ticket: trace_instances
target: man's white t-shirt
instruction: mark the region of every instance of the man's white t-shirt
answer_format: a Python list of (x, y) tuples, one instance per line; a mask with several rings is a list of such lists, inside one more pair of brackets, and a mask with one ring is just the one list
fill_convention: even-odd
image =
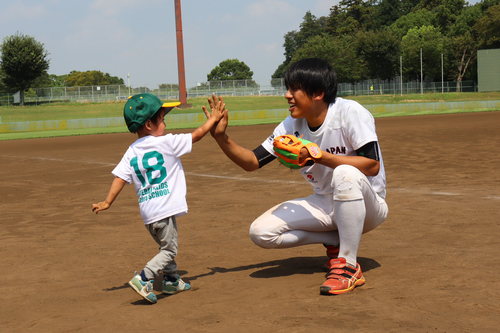
[(121, 178), (129, 184), (134, 183), (139, 202), (140, 212), (145, 224), (149, 224), (171, 216), (178, 216), (186, 214), (188, 210), (186, 199), (186, 184), (184, 171), (180, 160), (181, 156), (192, 151), (192, 134), (168, 134), (160, 137), (148, 136), (139, 139), (130, 146), (120, 162), (111, 173), (117, 177)]
[[(356, 150), (368, 143), (378, 140), (375, 128), (375, 122), (371, 113), (355, 101), (336, 98), (335, 102), (329, 105), (328, 113), (321, 127), (315, 131), (311, 131), (305, 119), (301, 118), (295, 119), (289, 116), (275, 128), (274, 133), (261, 144), (268, 152), (275, 156), (277, 156), (273, 149), (273, 141), (275, 137), (287, 134), (292, 134), (317, 144), (321, 150), (337, 155), (350, 156), (357, 156)], [(316, 194), (329, 194), (334, 192), (331, 185), (333, 173), (333, 169), (319, 164), (314, 164), (300, 169), (302, 175), (314, 189)], [(380, 169), (378, 175), (371, 177), (367, 177), (373, 188), (381, 197), (385, 198), (386, 176), (379, 144), (378, 151), (380, 163)]]

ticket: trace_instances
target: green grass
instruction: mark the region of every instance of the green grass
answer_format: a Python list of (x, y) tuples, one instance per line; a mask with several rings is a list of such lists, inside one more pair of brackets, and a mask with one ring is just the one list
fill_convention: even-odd
[[(123, 116), (123, 108), (126, 102), (107, 102), (103, 103), (58, 103), (19, 107), (18, 106), (4, 107), (0, 107), (0, 115), (2, 118), (2, 122), (16, 122), (46, 120), (60, 120), (77, 119), (98, 118), (119, 117)], [(279, 109), (288, 108), (287, 100), (283, 97), (268, 96), (264, 97), (223, 97), (229, 111), (240, 111), (266, 109)], [(171, 113), (194, 113), (203, 112), (201, 106), (208, 106), (207, 98), (197, 98), (186, 101), (193, 107), (184, 109), (175, 108)]]
[[(123, 109), (125, 102), (108, 102), (104, 103), (57, 103), (34, 106), (17, 107), (12, 106), (8, 107), (0, 107), (0, 115), (2, 118), (2, 122), (16, 122), (46, 120), (60, 120), (117, 117), (121, 117), (123, 113)], [(491, 92), (489, 93), (450, 93), (440, 94), (389, 95), (350, 96), (346, 98), (355, 100), (364, 105), (375, 104), (390, 104), (410, 102), (424, 102), (486, 100), (500, 100), (500, 92)], [(235, 111), (275, 109), (289, 108), (285, 98), (281, 96), (256, 96), (254, 97), (223, 97), (229, 111)], [(171, 113), (193, 113), (202, 112), (201, 106), (208, 105), (207, 98), (197, 98), (186, 101), (193, 107), (185, 109), (174, 109)]]
[(374, 95), (352, 96), (346, 97), (344, 98), (355, 100), (364, 105), (377, 104), (394, 104), (407, 103), (430, 102), (442, 102), (465, 101), (477, 101), (500, 100), (500, 92), (487, 92), (485, 93), (446, 93), (426, 94), (396, 95)]
[[(125, 102), (107, 102), (105, 103), (58, 103), (35, 106), (15, 107), (0, 107), (0, 114), (2, 122), (14, 122), (48, 120), (59, 120), (97, 118), (121, 117)], [(487, 93), (460, 93), (400, 95), (385, 95), (351, 96), (345, 98), (356, 100), (363, 105), (408, 103), (423, 102), (464, 101), (471, 101), (500, 100), (500, 92), (491, 92)], [(281, 96), (257, 96), (255, 97), (223, 97), (229, 111), (261, 110), (270, 109), (288, 109), (287, 100)], [(49, 131), (0, 134), (0, 140), (35, 138), (59, 136), (80, 135), (107, 133), (127, 132), (126, 127), (115, 127), (111, 128), (103, 128), (72, 130)], [(452, 110), (409, 112), (396, 112), (388, 114), (377, 114), (375, 117), (420, 115), (425, 114), (490, 111), (482, 109), (474, 110)], [(193, 107), (184, 109), (174, 109), (171, 113), (195, 113), (202, 112), (201, 106), (208, 105), (207, 98), (197, 98), (186, 101)], [(230, 126), (248, 125), (268, 123), (278, 123), (280, 119), (254, 120), (230, 121)], [(183, 128), (195, 128), (202, 124), (195, 123), (175, 125), (175, 129)], [(172, 125), (166, 129), (174, 129)]]
[(69, 130), (40, 131), (34, 132), (5, 133), (0, 134), (0, 141), (5, 140), (28, 139), (44, 138), (53, 137), (70, 136), (87, 135), (98, 134), (117, 133), (121, 133), (128, 132), (127, 128), (124, 126), (122, 127), (96, 128)]

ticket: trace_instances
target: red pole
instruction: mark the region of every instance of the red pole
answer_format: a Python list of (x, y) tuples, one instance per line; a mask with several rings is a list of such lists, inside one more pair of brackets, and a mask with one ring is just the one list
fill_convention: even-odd
[(183, 45), (182, 22), (181, 15), (181, 11), (180, 0), (175, 0), (175, 7), (176, 27), (177, 49), (178, 66), (179, 88), (179, 97), (181, 104), (179, 107), (187, 107), (187, 94), (185, 78), (184, 54)]

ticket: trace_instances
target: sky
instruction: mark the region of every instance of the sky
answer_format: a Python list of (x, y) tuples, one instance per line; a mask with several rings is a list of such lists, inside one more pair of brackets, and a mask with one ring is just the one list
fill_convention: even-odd
[[(61, 0), (0, 0), (0, 38), (20, 33), (31, 36), (43, 44), (49, 55), (50, 63), (49, 74), (62, 75), (73, 71), (98, 70), (123, 79), (133, 87), (146, 86), (153, 88), (162, 83), (178, 83), (175, 13), (174, 0), (81, 0), (77, 1)], [(253, 80), (269, 80), (276, 69), (284, 60), (284, 36), (288, 31), (298, 30), (305, 14), (309, 10), (315, 17), (328, 16), (332, 6), (338, 4), (339, 0), (181, 0), (186, 85), (190, 87), (207, 80), (207, 74), (221, 62), (227, 59), (237, 59), (248, 65), (253, 72)]]
[[(129, 81), (133, 87), (146, 86), (152, 88), (161, 83), (178, 83), (176, 33), (174, 0), (81, 0), (77, 1), (59, 0), (0, 0), (0, 38), (20, 33), (31, 36), (43, 44), (50, 60), (49, 74), (62, 75), (73, 71), (98, 70), (124, 79), (126, 85)], [(328, 16), (329, 10), (339, 0), (181, 0), (182, 25), (186, 82), (188, 87), (207, 81), (207, 75), (225, 59), (237, 59), (248, 65), (253, 72), (253, 80), (268, 80), (284, 59), (284, 36), (288, 31), (297, 30), (307, 10), (317, 17)]]

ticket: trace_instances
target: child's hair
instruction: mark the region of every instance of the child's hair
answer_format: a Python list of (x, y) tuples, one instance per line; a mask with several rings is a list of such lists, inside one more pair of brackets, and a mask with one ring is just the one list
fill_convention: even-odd
[(299, 89), (305, 92), (310, 98), (316, 93), (320, 93), (324, 92), (324, 101), (329, 104), (334, 102), (337, 94), (337, 79), (336, 74), (332, 67), (325, 61), (318, 58), (308, 58), (297, 61), (290, 66), (285, 75), (285, 86), (289, 89)]
[(156, 125), (163, 119), (160, 119), (161, 113), (162, 109), (163, 110), (162, 106), (149, 120), (150, 120)]
[[(161, 112), (163, 109), (161, 106), (160, 109), (153, 114), (148, 120), (149, 120), (156, 125), (160, 122)], [(145, 123), (140, 126), (140, 128), (143, 128), (145, 125), (147, 121)]]

